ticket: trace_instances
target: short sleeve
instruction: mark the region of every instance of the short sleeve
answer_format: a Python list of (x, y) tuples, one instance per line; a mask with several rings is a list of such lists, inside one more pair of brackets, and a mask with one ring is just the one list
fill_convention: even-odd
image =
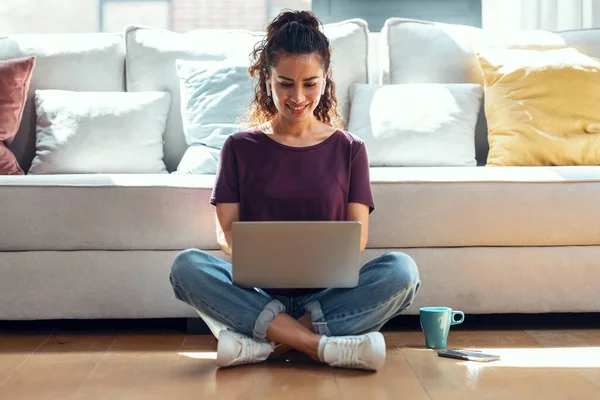
[(236, 203), (240, 202), (237, 162), (233, 146), (233, 141), (230, 135), (225, 141), (221, 150), (216, 174), (215, 183), (210, 199), (210, 204), (215, 205), (218, 203)]
[(370, 214), (374, 209), (374, 203), (371, 190), (369, 166), (368, 156), (364, 142), (361, 142), (353, 156), (351, 161), (350, 178), (350, 182), (348, 200), (349, 203), (353, 202), (365, 204), (370, 208)]

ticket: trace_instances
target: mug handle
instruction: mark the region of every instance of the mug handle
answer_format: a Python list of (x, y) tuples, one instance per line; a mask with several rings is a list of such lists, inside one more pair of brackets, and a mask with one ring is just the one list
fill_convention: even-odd
[[(460, 323), (464, 322), (465, 317), (463, 312), (461, 311), (454, 311), (452, 312), (451, 325), (461, 324)], [(458, 315), (461, 317), (459, 321), (455, 320), (455, 316)]]

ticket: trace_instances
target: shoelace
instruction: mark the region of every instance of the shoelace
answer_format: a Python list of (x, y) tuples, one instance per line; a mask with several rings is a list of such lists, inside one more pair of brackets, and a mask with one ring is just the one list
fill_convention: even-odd
[(242, 349), (239, 357), (239, 361), (243, 361), (245, 362), (254, 359), (255, 353), (257, 352), (257, 348), (259, 344), (252, 338), (248, 337), (239, 337), (239, 341), (242, 346)]
[(340, 352), (339, 354), (340, 356), (339, 360), (332, 365), (359, 366), (364, 366), (364, 362), (360, 360), (359, 355), (359, 349), (360, 345), (364, 339), (360, 338), (351, 337), (349, 338), (333, 338), (333, 340), (336, 344)]

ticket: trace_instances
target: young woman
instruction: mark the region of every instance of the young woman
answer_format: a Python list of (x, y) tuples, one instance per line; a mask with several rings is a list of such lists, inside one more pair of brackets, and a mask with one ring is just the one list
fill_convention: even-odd
[[(336, 109), (335, 86), (330, 76), (331, 55), (329, 41), (319, 29), (320, 23), (311, 12), (284, 11), (268, 25), (266, 39), (255, 47), (249, 73), (258, 80), (249, 116), (252, 129), (235, 133), (227, 139), (222, 149), (216, 181), (210, 201), (216, 208), (218, 242), (226, 255), (232, 252), (232, 223), (238, 221), (350, 220), (362, 222), (361, 252), (365, 249), (368, 237), (368, 218), (374, 208), (369, 179), (369, 167), (365, 145), (359, 138), (340, 129), (340, 118)], [(243, 288), (232, 284), (232, 265), (197, 249), (188, 249), (178, 255), (172, 265), (171, 281), (176, 297), (195, 308), (210, 326), (216, 323), (225, 327), (218, 335), (217, 364), (221, 367), (260, 362), (295, 348), (316, 360), (333, 366), (377, 370), (385, 363), (385, 341), (379, 330), (388, 320), (402, 312), (412, 303), (420, 284), (417, 267), (409, 256), (396, 252), (387, 253), (365, 264), (360, 271), (359, 286), (349, 289), (303, 290), (268, 290)]]

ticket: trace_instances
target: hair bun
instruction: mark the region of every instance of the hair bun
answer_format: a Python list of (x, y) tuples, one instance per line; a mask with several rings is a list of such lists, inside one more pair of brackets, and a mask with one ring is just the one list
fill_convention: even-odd
[(285, 10), (272, 20), (267, 29), (268, 36), (272, 36), (284, 26), (289, 23), (296, 23), (305, 27), (317, 30), (319, 30), (320, 22), (312, 11), (301, 11)]
[(319, 28), (319, 21), (313, 13), (309, 11), (301, 11), (294, 15), (293, 21), (295, 21), (304, 26), (318, 30)]

